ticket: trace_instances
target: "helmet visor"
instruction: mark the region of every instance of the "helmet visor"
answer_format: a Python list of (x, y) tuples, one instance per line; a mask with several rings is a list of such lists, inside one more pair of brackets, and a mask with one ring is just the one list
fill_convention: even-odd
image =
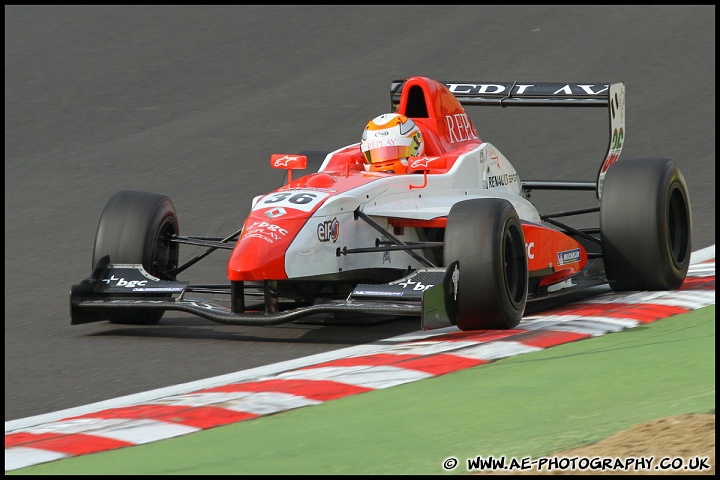
[[(368, 142), (367, 144), (362, 145), (363, 152), (368, 162), (371, 163), (383, 162), (391, 160), (397, 160), (403, 158), (407, 158), (415, 155), (418, 149), (417, 145), (411, 137), (407, 139), (396, 139), (389, 141)], [(388, 145), (390, 142), (393, 144)]]

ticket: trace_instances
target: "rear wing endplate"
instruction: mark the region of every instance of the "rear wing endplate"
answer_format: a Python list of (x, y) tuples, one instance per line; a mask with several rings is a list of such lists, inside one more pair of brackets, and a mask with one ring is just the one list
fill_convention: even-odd
[[(601, 198), (603, 181), (607, 170), (611, 164), (618, 160), (624, 142), (625, 130), (625, 88), (623, 82), (609, 83), (516, 82), (477, 82), (441, 81), (463, 106), (486, 106), (513, 107), (517, 106), (532, 107), (606, 107), (609, 113), (610, 136), (606, 153), (598, 172), (596, 187), (597, 199)], [(405, 80), (395, 80), (391, 86), (391, 105), (394, 112), (399, 104), (402, 91)]]

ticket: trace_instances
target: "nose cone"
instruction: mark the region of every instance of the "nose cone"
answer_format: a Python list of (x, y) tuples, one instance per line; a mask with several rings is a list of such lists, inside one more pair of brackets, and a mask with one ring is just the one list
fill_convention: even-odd
[(285, 268), (285, 257), (287, 249), (297, 233), (305, 222), (305, 219), (270, 219), (251, 216), (246, 222), (242, 235), (236, 244), (228, 264), (228, 278), (232, 281), (246, 281), (279, 280), (288, 278)]

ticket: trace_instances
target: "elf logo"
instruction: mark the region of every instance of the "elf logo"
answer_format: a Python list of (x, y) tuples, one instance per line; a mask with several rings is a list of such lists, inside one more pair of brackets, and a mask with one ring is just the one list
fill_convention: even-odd
[(323, 222), (318, 225), (317, 230), (317, 237), (319, 241), (324, 242), (332, 241), (333, 243), (337, 241), (339, 236), (339, 223), (336, 218), (331, 219)]

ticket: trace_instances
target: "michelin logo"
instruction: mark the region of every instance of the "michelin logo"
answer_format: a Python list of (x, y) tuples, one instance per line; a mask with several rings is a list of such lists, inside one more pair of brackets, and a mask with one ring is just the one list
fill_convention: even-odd
[(564, 265), (578, 262), (580, 259), (580, 248), (571, 250), (559, 252), (557, 254), (557, 265)]

